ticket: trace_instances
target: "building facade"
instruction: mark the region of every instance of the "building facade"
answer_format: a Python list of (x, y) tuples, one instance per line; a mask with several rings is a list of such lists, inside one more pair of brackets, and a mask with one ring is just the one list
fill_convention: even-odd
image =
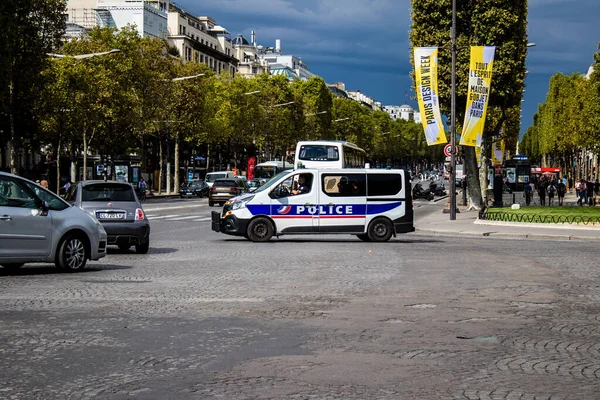
[(268, 63), (271, 70), (271, 74), (287, 75), (289, 79), (301, 79), (306, 80), (315, 75), (315, 74), (311, 72), (307, 64), (298, 57), (293, 55), (288, 55), (282, 54), (281, 47), (281, 40), (277, 38), (275, 47), (268, 47), (258, 46), (259, 53), (259, 57)]
[(408, 121), (412, 121), (416, 123), (421, 123), (420, 113), (414, 110), (411, 106), (407, 104), (402, 104), (404, 105), (398, 106), (390, 105), (382, 107), (382, 110), (388, 113), (393, 120), (402, 119)]
[(215, 20), (207, 16), (195, 16), (172, 4), (168, 13), (168, 43), (178, 49), (184, 62), (190, 62), (203, 63), (218, 73), (226, 71), (233, 75), (237, 72), (238, 60), (234, 55), (235, 52), (229, 32), (221, 26), (216, 24)]
[[(87, 30), (91, 29), (97, 26), (113, 28), (118, 30), (128, 25), (135, 25), (140, 36), (147, 37), (167, 38), (167, 12), (169, 8), (169, 0), (67, 0), (66, 23), (72, 25), (77, 25)], [(74, 26), (70, 30), (75, 31)]]
[(268, 62), (260, 58), (258, 50), (255, 41), (255, 33), (253, 30), (251, 35), (252, 42), (250, 42), (240, 34), (233, 38), (232, 42), (234, 50), (234, 55), (238, 61), (238, 73), (246, 77), (251, 77), (270, 72), (270, 68)]

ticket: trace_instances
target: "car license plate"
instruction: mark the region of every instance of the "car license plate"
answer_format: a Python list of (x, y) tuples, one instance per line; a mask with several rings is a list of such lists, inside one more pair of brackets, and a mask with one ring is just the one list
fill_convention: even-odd
[(125, 217), (125, 213), (114, 213), (100, 212), (102, 213), (97, 213), (97, 217), (99, 220), (102, 219), (106, 220), (119, 219), (124, 219)]

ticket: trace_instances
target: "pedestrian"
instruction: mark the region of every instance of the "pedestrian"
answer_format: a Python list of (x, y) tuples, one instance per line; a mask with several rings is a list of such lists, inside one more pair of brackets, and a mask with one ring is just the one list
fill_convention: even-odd
[(548, 195), (548, 206), (552, 206), (552, 205), (556, 190), (557, 190), (555, 184), (554, 186), (553, 182), (550, 182), (548, 185), (546, 190)]
[(588, 178), (586, 186), (586, 195), (588, 202), (588, 206), (593, 206), (594, 187), (594, 183), (591, 178)]
[(577, 203), (578, 205), (582, 205), (583, 206), (587, 204), (587, 184), (585, 180), (581, 179), (579, 182), (579, 197)]
[(546, 191), (546, 183), (543, 181), (539, 183), (538, 192), (540, 199), (540, 205), (543, 206), (545, 205)]
[(561, 206), (563, 205), (564, 195), (565, 197), (566, 191), (566, 186), (564, 182), (564, 178), (563, 180), (559, 180), (559, 181), (556, 187), (558, 199), (558, 205)]
[(578, 200), (578, 205), (579, 203), (580, 193), (581, 185), (581, 181), (576, 181), (575, 184), (576, 197)]
[(526, 184), (524, 190), (524, 195), (526, 203), (526, 205), (530, 206), (532, 194), (533, 192), (531, 184)]

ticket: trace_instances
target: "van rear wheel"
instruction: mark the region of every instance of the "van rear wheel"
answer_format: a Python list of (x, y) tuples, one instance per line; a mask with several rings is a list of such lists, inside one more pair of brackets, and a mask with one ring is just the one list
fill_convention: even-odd
[(388, 219), (384, 218), (377, 218), (370, 223), (368, 230), (368, 235), (371, 240), (375, 242), (383, 242), (388, 241), (391, 237), (393, 233), (393, 225)]
[(270, 221), (266, 218), (260, 217), (251, 221), (248, 226), (247, 231), (247, 236), (251, 241), (256, 242), (265, 242), (269, 241), (272, 237), (274, 233), (274, 228)]

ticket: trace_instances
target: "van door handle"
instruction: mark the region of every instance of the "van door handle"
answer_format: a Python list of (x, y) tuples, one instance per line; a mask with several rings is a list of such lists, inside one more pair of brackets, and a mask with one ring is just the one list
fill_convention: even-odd
[(314, 204), (306, 203), (305, 202), (304, 207), (310, 207), (314, 206)]
[(12, 217), (8, 215), (2, 215), (4, 216), (0, 216), (0, 220), (7, 221), (13, 220), (12, 219)]
[(336, 205), (332, 203), (330, 203), (325, 205), (328, 207), (333, 207)]

